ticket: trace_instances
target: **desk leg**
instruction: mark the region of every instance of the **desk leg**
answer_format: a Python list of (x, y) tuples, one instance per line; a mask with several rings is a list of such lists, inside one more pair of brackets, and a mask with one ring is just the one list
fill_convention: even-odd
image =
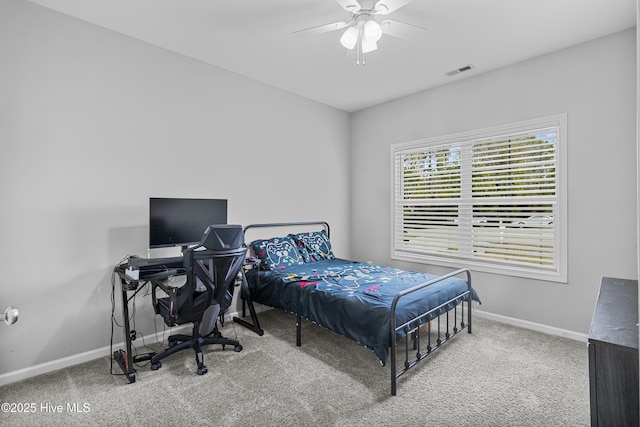
[(126, 345), (126, 350), (123, 352), (122, 350), (115, 352), (113, 356), (118, 363), (130, 383), (135, 382), (135, 370), (133, 366), (133, 361), (129, 319), (127, 288), (128, 284), (124, 281), (121, 282), (122, 294), (122, 306), (123, 318), (124, 338)]
[(237, 323), (253, 331), (260, 336), (261, 336), (265, 333), (260, 327), (257, 315), (252, 301), (250, 296), (250, 292), (248, 288), (244, 271), (242, 271), (242, 275), (241, 296), (243, 300), (243, 314), (244, 316), (245, 301), (247, 304), (251, 315), (252, 323), (246, 321), (237, 317), (233, 317), (233, 322)]

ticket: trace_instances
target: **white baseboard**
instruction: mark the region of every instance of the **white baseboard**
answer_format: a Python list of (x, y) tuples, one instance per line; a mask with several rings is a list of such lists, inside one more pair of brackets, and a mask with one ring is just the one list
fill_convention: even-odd
[(12, 383), (50, 372), (92, 360), (104, 356), (108, 353), (108, 347), (106, 353), (104, 349), (98, 349), (70, 356), (36, 365), (10, 372), (0, 375), (0, 386)]
[[(106, 356), (110, 356), (111, 345), (36, 365), (0, 375), (0, 386), (16, 382), (47, 373), (100, 358)], [(567, 338), (587, 343), (588, 335), (519, 319), (487, 312), (474, 308), (473, 313), (478, 316), (503, 323), (548, 334)], [(183, 326), (172, 328), (171, 333), (179, 333), (190, 330), (190, 325), (183, 325)], [(112, 346), (114, 351), (126, 347), (123, 341)], [(156, 340), (162, 340), (167, 331), (157, 333)], [(235, 316), (239, 316), (239, 312), (225, 314), (231, 319)]]
[[(125, 342), (115, 343), (111, 346), (107, 346), (78, 354), (65, 357), (33, 366), (6, 373), (0, 375), (0, 386), (16, 382), (54, 371), (90, 361), (106, 356), (110, 356), (111, 350), (115, 351), (125, 348)], [(162, 341), (164, 336), (191, 331), (191, 324), (171, 328), (169, 333), (169, 330), (150, 335), (153, 338), (155, 334), (155, 340)], [(113, 369), (120, 369), (116, 362)]]
[[(125, 348), (125, 342), (119, 342), (112, 345), (65, 357), (33, 366), (2, 374), (0, 374), (0, 386), (16, 382), (54, 371), (90, 361), (103, 357), (111, 355), (111, 350), (115, 351)], [(161, 341), (167, 336), (172, 334), (185, 333), (189, 334), (191, 330), (191, 325), (187, 324), (172, 328), (158, 333), (149, 335), (153, 340), (154, 335), (157, 342)], [(225, 321), (230, 320), (241, 315), (237, 311), (225, 313)], [(116, 368), (120, 368), (115, 364)]]
[(587, 343), (588, 339), (588, 335), (586, 334), (563, 329), (550, 326), (534, 322), (519, 319), (487, 312), (473, 308), (473, 314), (478, 316), (499, 322), (552, 335), (563, 337), (582, 342)]

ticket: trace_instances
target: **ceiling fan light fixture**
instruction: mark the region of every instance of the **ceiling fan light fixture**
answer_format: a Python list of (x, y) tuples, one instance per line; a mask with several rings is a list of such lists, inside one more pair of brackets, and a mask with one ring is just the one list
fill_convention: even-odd
[(340, 39), (340, 42), (345, 48), (350, 50), (354, 48), (358, 40), (359, 32), (356, 28), (352, 26), (345, 31)]
[(293, 32), (297, 37), (320, 34), (340, 30), (344, 31), (339, 39), (342, 46), (350, 51), (355, 51), (357, 65), (365, 65), (364, 54), (377, 50), (377, 44), (384, 34), (400, 38), (405, 38), (409, 32), (417, 30), (427, 30), (418, 26), (388, 19), (380, 18), (380, 15), (389, 15), (414, 0), (335, 0), (343, 9), (351, 14), (351, 19), (347, 22), (340, 21), (308, 28)]
[(366, 53), (374, 51), (377, 49), (377, 45), (376, 41), (370, 40), (366, 39), (368, 38), (363, 38), (362, 41), (362, 53)]
[(371, 41), (375, 43), (381, 39), (382, 33), (382, 29), (379, 23), (374, 19), (370, 19), (365, 23), (363, 28), (364, 36), (365, 40)]

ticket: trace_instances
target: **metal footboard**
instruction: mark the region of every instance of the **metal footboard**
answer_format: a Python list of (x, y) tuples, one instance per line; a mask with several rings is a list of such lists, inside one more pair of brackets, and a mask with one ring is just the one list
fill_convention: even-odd
[[(391, 394), (395, 397), (397, 379), (423, 359), (431, 354), (451, 338), (466, 328), (468, 333), (472, 333), (472, 312), (471, 308), (472, 296), (471, 275), (469, 269), (462, 268), (400, 292), (395, 296), (391, 306), (390, 319), (391, 349)], [(416, 317), (397, 326), (396, 308), (400, 299), (405, 296), (438, 282), (464, 273), (467, 277), (467, 291)], [(397, 360), (397, 337), (399, 332), (405, 332), (405, 360), (402, 368), (398, 371)], [(420, 341), (420, 328), (427, 326), (427, 343), (423, 350)], [(432, 341), (432, 322), (437, 322), (437, 338)], [(451, 304), (455, 305), (452, 309), (440, 314), (441, 310)], [(459, 304), (461, 311), (460, 329), (457, 325)], [(464, 321), (464, 305), (467, 301), (467, 322)], [(412, 349), (408, 349), (411, 337), (413, 342)], [(410, 351), (415, 351), (415, 357), (409, 357)], [(446, 325), (443, 333), (442, 328), (443, 321)], [(450, 315), (454, 317), (450, 322)]]

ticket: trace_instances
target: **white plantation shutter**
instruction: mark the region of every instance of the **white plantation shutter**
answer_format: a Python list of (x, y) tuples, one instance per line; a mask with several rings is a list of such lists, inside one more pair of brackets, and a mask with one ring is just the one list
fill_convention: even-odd
[(400, 144), (392, 146), (393, 193), (392, 258), (457, 266), (462, 265), (483, 270), (566, 282), (566, 234), (563, 223), (565, 218), (564, 163), (566, 116), (560, 115), (480, 131)]

